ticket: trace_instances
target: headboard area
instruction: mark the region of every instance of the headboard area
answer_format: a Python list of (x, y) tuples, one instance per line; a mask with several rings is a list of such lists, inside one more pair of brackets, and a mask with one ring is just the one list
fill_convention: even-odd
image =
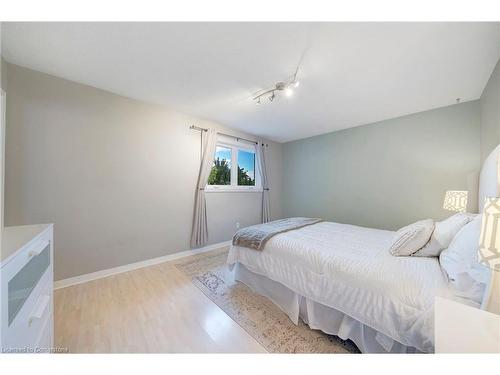
[(485, 160), (482, 167), (480, 174), (479, 181), (479, 185), (478, 208), (480, 213), (482, 212), (486, 196), (487, 197), (495, 197), (499, 196), (499, 179), (498, 181), (499, 169), (500, 145), (498, 145), (489, 155)]

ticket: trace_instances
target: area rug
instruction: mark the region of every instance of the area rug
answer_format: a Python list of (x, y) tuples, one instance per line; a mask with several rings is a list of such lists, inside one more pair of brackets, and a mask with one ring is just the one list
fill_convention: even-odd
[(175, 262), (176, 267), (190, 278), (195, 285), (237, 323), (270, 352), (277, 353), (359, 353), (358, 349), (351, 340), (343, 340), (336, 336), (328, 335), (320, 331), (311, 329), (301, 321), (296, 325), (275, 305), (268, 299), (255, 293), (243, 283), (234, 281), (225, 263), (227, 258), (228, 247), (197, 255)]

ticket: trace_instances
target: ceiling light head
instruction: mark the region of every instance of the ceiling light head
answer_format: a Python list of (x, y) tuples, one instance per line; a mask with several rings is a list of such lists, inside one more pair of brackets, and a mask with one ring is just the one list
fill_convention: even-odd
[(287, 83), (283, 82), (277, 82), (275, 86), (277, 90), (285, 90), (287, 87), (288, 86)]
[(254, 95), (253, 99), (257, 104), (261, 104), (261, 99), (268, 97), (269, 102), (273, 102), (276, 96), (276, 93), (283, 91), (286, 97), (291, 97), (294, 93), (294, 89), (299, 86), (299, 82), (297, 78), (297, 72), (295, 72), (295, 75), (285, 81), (280, 81), (276, 83), (271, 87), (269, 89), (261, 90)]

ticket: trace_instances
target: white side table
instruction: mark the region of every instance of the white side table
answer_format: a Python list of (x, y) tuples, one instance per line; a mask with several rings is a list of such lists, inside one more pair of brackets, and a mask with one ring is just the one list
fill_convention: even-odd
[(437, 297), (435, 301), (435, 353), (500, 353), (500, 315), (495, 314), (454, 301), (445, 298)]

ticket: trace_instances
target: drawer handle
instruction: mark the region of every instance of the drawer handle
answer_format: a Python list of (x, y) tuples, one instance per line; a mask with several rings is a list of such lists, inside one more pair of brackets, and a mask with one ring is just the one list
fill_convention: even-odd
[(43, 296), (40, 296), (36, 307), (29, 319), (29, 325), (30, 327), (33, 322), (34, 321), (42, 318), (49, 304), (50, 300), (50, 296), (46, 295), (41, 295)]

